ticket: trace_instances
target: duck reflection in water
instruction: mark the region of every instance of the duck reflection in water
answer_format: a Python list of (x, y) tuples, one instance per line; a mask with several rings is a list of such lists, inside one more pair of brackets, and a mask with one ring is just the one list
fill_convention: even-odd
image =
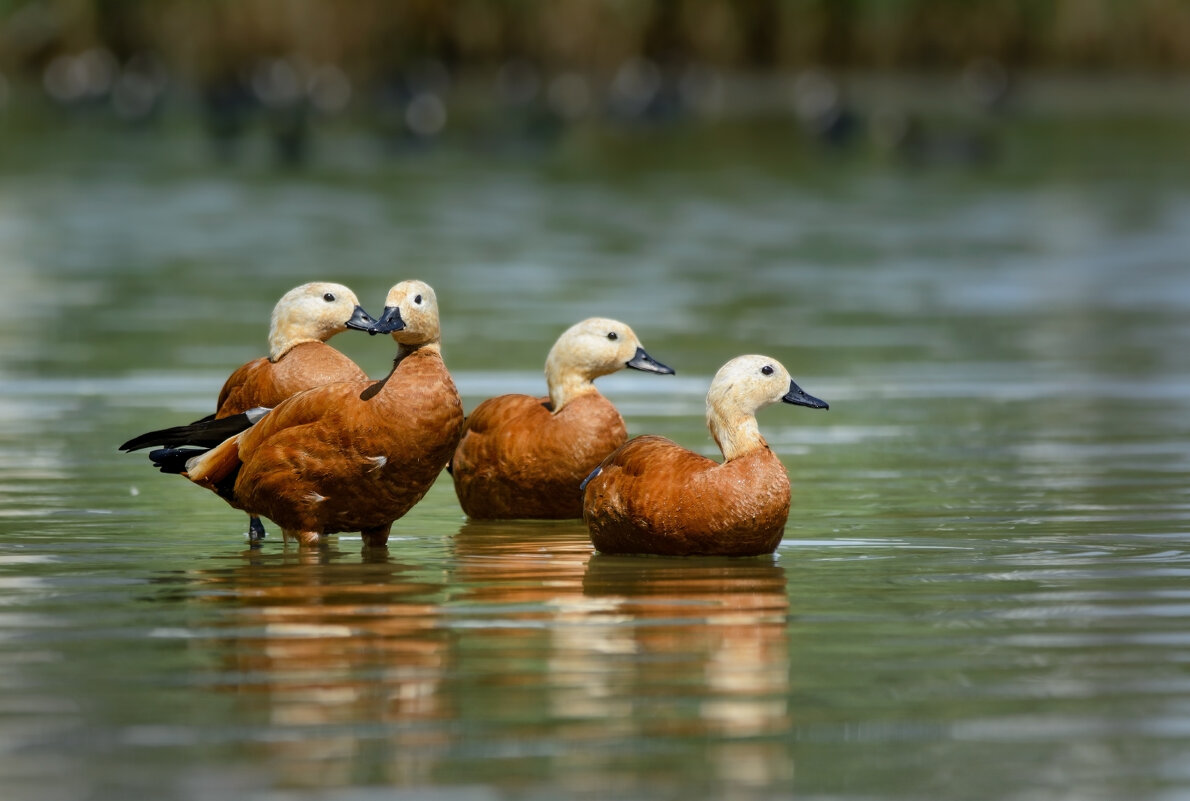
[(187, 597), (202, 605), (206, 629), (214, 629), (213, 641), (203, 646), (219, 655), (213, 685), (239, 696), (243, 717), (264, 727), (270, 733), (243, 746), (278, 765), (287, 782), (300, 786), (350, 785), (363, 772), (375, 772), (379, 748), (384, 779), (395, 784), (427, 784), (430, 780), (425, 753), (443, 749), (448, 742), (446, 722), (458, 716), (451, 696), (440, 691), (444, 677), (451, 672), (450, 632), (442, 623), (440, 600), (443, 587), (435, 572), (391, 560), (384, 554), (349, 555), (332, 548), (270, 553), (256, 549), (245, 552), (241, 566), (192, 572)]
[[(524, 709), (541, 709), (553, 737), (585, 743), (615, 740), (620, 748), (637, 740), (643, 755), (655, 737), (707, 737), (713, 742), (706, 780), (732, 782), (743, 764), (761, 782), (782, 782), (792, 776), (792, 756), (780, 738), (790, 728), (786, 573), (772, 556), (752, 558), (643, 558), (593, 554), (582, 523), (557, 521), (508, 522), (468, 521), (454, 538), (454, 584), (462, 601), (508, 604), (497, 625), (472, 630), (468, 650), (486, 655), (482, 668), (503, 690), (489, 698), (489, 715), (524, 716)], [(575, 747), (556, 757), (577, 784), (598, 787), (617, 760), (611, 751)], [(509, 664), (524, 664), (527, 658), (541, 658), (543, 677), (510, 672)]]
[(647, 735), (689, 733), (691, 726), (707, 733), (753, 736), (785, 732), (790, 722), (787, 701), (789, 661), (786, 622), (788, 607), (784, 570), (771, 559), (644, 559), (597, 554), (591, 558), (583, 583), (584, 597), (601, 602), (607, 620), (627, 617), (634, 625), (619, 627), (620, 648), (636, 655), (629, 672), (621, 669), (620, 692), (630, 695), (703, 688), (696, 719), (650, 717), (644, 720)]
[[(790, 725), (786, 577), (774, 558), (634, 558), (593, 554), (585, 529), (578, 521), (470, 522), (419, 561), (396, 561), (386, 553), (358, 554), (329, 547), (274, 553), (250, 550), (242, 557), (219, 557), (211, 569), (191, 571), (178, 583), (182, 600), (195, 606), (195, 628), (204, 632), (201, 648), (217, 657), (203, 685), (234, 694), (247, 734), (243, 749), (275, 768), (292, 787), (352, 786), (363, 775), (397, 786), (428, 786), (461, 766), (502, 772), (544, 771), (576, 792), (600, 789), (625, 759), (646, 760), (657, 779), (725, 787), (743, 778), (770, 786), (788, 782), (793, 761), (784, 736)], [(697, 765), (680, 758), (699, 742)], [(654, 764), (659, 748), (676, 758)], [(515, 760), (499, 749), (516, 742)]]

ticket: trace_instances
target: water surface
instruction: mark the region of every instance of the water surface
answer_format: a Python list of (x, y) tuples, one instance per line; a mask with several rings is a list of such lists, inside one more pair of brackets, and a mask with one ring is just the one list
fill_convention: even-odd
[[(328, 133), (306, 171), (283, 173), (261, 159), (215, 165), (200, 140), (175, 132), (137, 136), (68, 128), (35, 138), (9, 132), (0, 175), (0, 259), (7, 302), (0, 333), (0, 778), (6, 799), (624, 798), (843, 799), (1190, 799), (1190, 269), (1190, 188), (1184, 119), (1006, 121), (991, 163), (914, 165), (887, 155), (816, 148), (778, 125), (576, 136), (526, 154), (454, 146), (392, 157), (356, 131)], [(775, 557), (741, 560), (612, 557), (592, 553), (581, 522), (482, 524), (465, 520), (445, 479), (396, 526), (388, 554), (362, 554), (358, 537), (340, 536), (313, 553), (282, 548), (276, 529), (259, 551), (246, 548), (243, 514), (114, 447), (130, 435), (207, 413), (227, 372), (263, 351), (268, 312), (285, 289), (310, 279), (345, 281), (377, 313), (389, 285), (411, 276), (432, 282), (443, 306), (444, 352), (469, 409), (489, 394), (544, 391), (540, 368), (552, 339), (574, 320), (597, 314), (624, 319), (677, 377), (620, 374), (600, 380), (635, 433), (656, 432), (713, 455), (701, 414), (709, 376), (730, 356), (757, 351), (782, 359), (804, 389), (832, 403), (826, 414), (783, 406), (762, 411), (760, 425), (794, 480), (794, 509)], [(376, 376), (392, 357), (386, 340), (347, 333), (334, 342)]]

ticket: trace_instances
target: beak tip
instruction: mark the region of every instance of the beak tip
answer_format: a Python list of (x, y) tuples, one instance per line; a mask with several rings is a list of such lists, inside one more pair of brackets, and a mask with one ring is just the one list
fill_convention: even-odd
[(385, 310), (381, 317), (370, 327), (369, 333), (374, 334), (387, 334), (402, 330), (406, 327), (405, 323), (401, 317), (398, 307), (385, 307)]
[(789, 404), (802, 406), (813, 409), (829, 410), (829, 404), (825, 401), (821, 399), (810, 395), (803, 390), (795, 383), (791, 382), (790, 389), (788, 393), (781, 398), (782, 401)]
[(633, 357), (624, 364), (627, 367), (647, 372), (652, 372), (658, 374), (675, 374), (673, 369), (653, 359), (643, 348), (638, 346), (637, 350)]

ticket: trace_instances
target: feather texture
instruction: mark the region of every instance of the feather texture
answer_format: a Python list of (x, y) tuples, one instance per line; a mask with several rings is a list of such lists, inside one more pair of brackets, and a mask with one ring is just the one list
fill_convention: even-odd
[(193, 482), (214, 491), (236, 508), (271, 519), (303, 545), (315, 545), (325, 534), (360, 530), (368, 546), (386, 543), (390, 526), (424, 496), (454, 451), (463, 427), (462, 403), (440, 354), (437, 303), (432, 289), (421, 281), (406, 281), (391, 289), (385, 318), (399, 347), (392, 371), (381, 381), (355, 380), (332, 383), (302, 391), (281, 402), (253, 426), (186, 461), (184, 474)]
[(765, 356), (741, 356), (728, 362), (713, 378), (707, 397), (707, 425), (725, 457), (721, 464), (656, 435), (637, 436), (608, 456), (585, 483), (583, 512), (592, 542), (600, 552), (687, 555), (697, 554), (739, 556), (773, 553), (781, 540), (790, 507), (791, 485), (783, 464), (759, 433), (754, 413), (761, 407), (779, 401), (816, 408), (828, 408), (826, 403), (803, 392), (779, 363)]
[(601, 460), (627, 440), (627, 429), (620, 414), (592, 383), (596, 378), (627, 368), (672, 375), (673, 370), (653, 360), (645, 351), (630, 326), (608, 318), (589, 318), (570, 327), (558, 338), (547, 356), (545, 371), (550, 396), (504, 395), (483, 401), (467, 419), (465, 433), (451, 460), (450, 470), (459, 502), (468, 517), (484, 519), (534, 518), (565, 519), (582, 517), (582, 481)]
[(588, 485), (585, 496), (586, 520), (594, 546), (603, 553), (621, 553), (753, 555), (772, 552), (781, 540), (790, 505), (790, 483), (783, 465), (766, 445), (736, 459), (721, 464), (686, 449), (661, 436), (647, 435), (632, 439), (602, 464), (601, 471)]
[[(332, 382), (366, 380), (367, 376), (353, 361), (325, 342), (348, 327), (366, 331), (376, 322), (359, 305), (354, 292), (339, 283), (314, 282), (296, 287), (285, 294), (273, 308), (269, 337), (270, 355), (253, 360), (237, 368), (223, 384), (217, 399), (215, 412), (187, 425), (147, 432), (122, 444), (120, 450), (131, 451), (154, 446), (161, 448), (152, 460), (162, 472), (187, 473), (176, 450), (183, 446), (210, 449), (254, 424), (263, 412), (298, 392)], [(265, 536), (259, 521), (252, 515), (249, 529), (253, 540)], [(220, 493), (227, 495), (227, 486)]]
[(274, 407), (297, 392), (335, 382), (367, 380), (367, 375), (351, 359), (324, 342), (301, 342), (288, 350), (275, 362), (266, 357), (256, 359), (241, 366), (228, 377), (218, 396), (216, 417), (220, 418), (234, 415), (254, 407)]
[(625, 423), (611, 402), (599, 393), (589, 393), (573, 400), (557, 414), (552, 413), (548, 398), (522, 395), (506, 395), (484, 401), (468, 416), (465, 434), (452, 460), (452, 472), (459, 501), (465, 513), (474, 518), (509, 518), (576, 519), (582, 516), (581, 482), (605, 456), (628, 440)]
[(420, 349), (402, 358), (388, 377), (380, 382), (343, 382), (300, 393), (280, 405), (238, 440), (239, 471), (234, 484), (234, 502), (238, 507), (273, 520), (287, 531), (323, 534), (384, 528), (405, 514), (426, 493), (454, 450), (463, 426), (462, 406), (453, 383), (437, 350)]

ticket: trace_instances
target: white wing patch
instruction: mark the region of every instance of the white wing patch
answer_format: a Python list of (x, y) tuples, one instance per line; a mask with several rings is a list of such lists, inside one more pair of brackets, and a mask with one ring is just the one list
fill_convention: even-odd
[(365, 457), (370, 461), (374, 463), (374, 466), (369, 471), (374, 471), (383, 467), (387, 464), (387, 457), (383, 455), (371, 457)]
[(319, 494), (315, 492), (311, 492), (306, 495), (306, 499), (314, 503), (320, 503), (326, 500), (326, 497)]

